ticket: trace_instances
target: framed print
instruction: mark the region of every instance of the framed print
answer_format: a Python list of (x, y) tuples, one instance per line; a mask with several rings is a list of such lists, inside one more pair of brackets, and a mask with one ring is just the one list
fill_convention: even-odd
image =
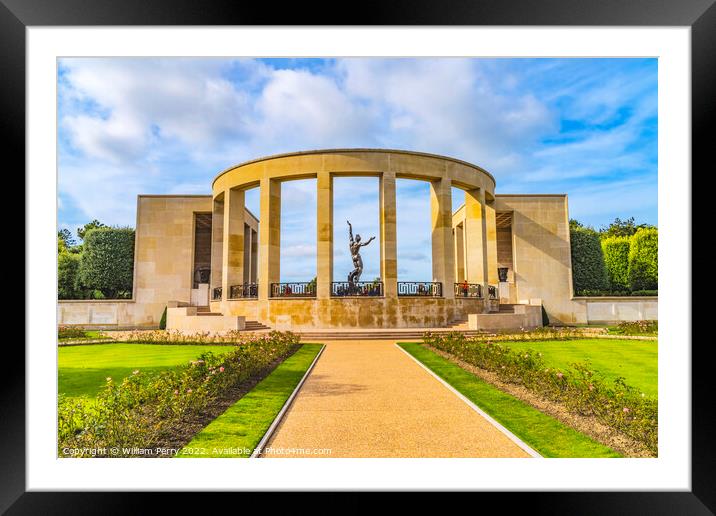
[(713, 111), (715, 7), (710, 2), (590, 4), (576, 13), (568, 2), (455, 3), (358, 13), (349, 24), (243, 9), (158, 2), (141, 6), (3, 1), (3, 111), (9, 131), (3, 143), (26, 172), (26, 347), (8, 371), (2, 508), (9, 513), (131, 511), (138, 506), (129, 497), (88, 491), (464, 491), (519, 493), (540, 512), (579, 507), (581, 512), (713, 513), (713, 469), (707, 346), (692, 346), (692, 169), (704, 166)]

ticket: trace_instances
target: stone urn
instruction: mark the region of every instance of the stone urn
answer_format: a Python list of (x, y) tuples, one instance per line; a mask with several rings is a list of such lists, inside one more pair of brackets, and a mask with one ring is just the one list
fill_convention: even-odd
[(498, 274), (499, 282), (507, 282), (508, 267), (501, 267), (499, 268), (498, 269)]

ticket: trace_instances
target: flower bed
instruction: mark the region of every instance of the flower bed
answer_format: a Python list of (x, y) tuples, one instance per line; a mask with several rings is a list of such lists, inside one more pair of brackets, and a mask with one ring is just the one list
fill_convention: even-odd
[(637, 336), (642, 335), (658, 335), (658, 321), (654, 320), (641, 320), (639, 321), (627, 321), (619, 323), (616, 327), (610, 328), (610, 333), (622, 335), (633, 335)]
[[(75, 449), (73, 456), (95, 456), (96, 449), (119, 450), (111, 455), (118, 457), (131, 455), (129, 447), (152, 448), (185, 419), (197, 415), (225, 391), (262, 373), (272, 364), (288, 356), (298, 348), (299, 337), (289, 332), (272, 332), (261, 336), (244, 337), (240, 340), (234, 339), (237, 348), (219, 357), (211, 353), (205, 353), (189, 364), (153, 374), (143, 374), (140, 369), (122, 380), (107, 377), (107, 384), (95, 400), (71, 399), (60, 396), (58, 403), (58, 452), (63, 457), (62, 449)], [(197, 337), (192, 336), (186, 343), (197, 343)]]
[[(135, 330), (131, 331), (123, 331), (113, 332), (113, 340), (130, 343), (182, 345), (219, 345), (223, 344), (232, 345), (246, 341), (248, 335), (257, 335), (244, 331), (234, 330), (221, 333), (205, 332), (199, 332), (192, 334), (188, 334), (175, 330)], [(259, 334), (259, 336), (272, 335), (276, 335), (280, 332), (272, 332), (268, 334)]]
[(58, 339), (81, 339), (87, 337), (85, 330), (76, 327), (64, 326), (58, 326)]
[(494, 373), (504, 382), (519, 384), (545, 398), (563, 405), (572, 412), (586, 416), (593, 416), (610, 427), (644, 444), (655, 455), (658, 448), (658, 400), (645, 396), (636, 389), (624, 383), (622, 377), (608, 383), (597, 373), (591, 370), (588, 364), (576, 363), (568, 370), (554, 369), (545, 365), (539, 352), (531, 350), (517, 352), (504, 345), (487, 340), (470, 339), (459, 333), (445, 335), (426, 334), (423, 341), (430, 346), (447, 353), (467, 363)]

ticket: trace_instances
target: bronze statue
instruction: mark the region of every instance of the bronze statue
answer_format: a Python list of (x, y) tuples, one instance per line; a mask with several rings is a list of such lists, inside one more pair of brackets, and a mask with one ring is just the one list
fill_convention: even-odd
[(349, 245), (352, 258), (355, 269), (348, 274), (348, 283), (354, 283), (359, 282), (363, 269), (363, 263), (359, 251), (361, 246), (367, 246), (376, 237), (372, 237), (366, 242), (361, 244), (361, 236), (357, 233), (354, 240), (352, 230), (352, 226), (348, 220), (350, 243)]

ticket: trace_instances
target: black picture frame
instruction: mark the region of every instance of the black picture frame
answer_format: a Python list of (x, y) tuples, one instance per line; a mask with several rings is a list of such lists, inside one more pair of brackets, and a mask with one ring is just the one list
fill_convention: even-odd
[[(14, 158), (15, 170), (25, 170), (25, 29), (30, 26), (197, 25), (432, 25), (621, 26), (691, 26), (692, 61), (692, 169), (704, 172), (714, 169), (710, 159), (716, 102), (716, 7), (713, 0), (495, 0), (389, 1), (350, 5), (350, 15), (338, 16), (339, 9), (310, 9), (303, 3), (272, 4), (222, 1), (160, 0), (0, 0), (0, 69), (2, 73), (0, 95), (3, 137), (0, 141), (5, 159)], [(571, 514), (712, 514), (716, 511), (716, 458), (712, 423), (716, 405), (712, 401), (710, 346), (692, 346), (692, 490), (688, 492), (608, 492), (480, 493), (482, 504), (492, 498), (507, 508), (526, 500), (530, 513)], [(139, 496), (116, 493), (25, 492), (25, 366), (24, 350), (15, 343), (6, 342), (4, 357), (15, 365), (3, 371), (3, 392), (0, 422), (3, 450), (0, 475), (0, 510), (9, 514), (141, 514), (147, 510), (147, 498), (161, 497), (165, 509), (172, 505), (189, 506), (196, 498), (187, 493), (143, 494)], [(688, 289), (679, 294), (690, 303), (691, 287), (689, 279)], [(691, 335), (686, 336), (682, 345), (690, 345)], [(223, 496), (214, 500), (223, 505)]]

